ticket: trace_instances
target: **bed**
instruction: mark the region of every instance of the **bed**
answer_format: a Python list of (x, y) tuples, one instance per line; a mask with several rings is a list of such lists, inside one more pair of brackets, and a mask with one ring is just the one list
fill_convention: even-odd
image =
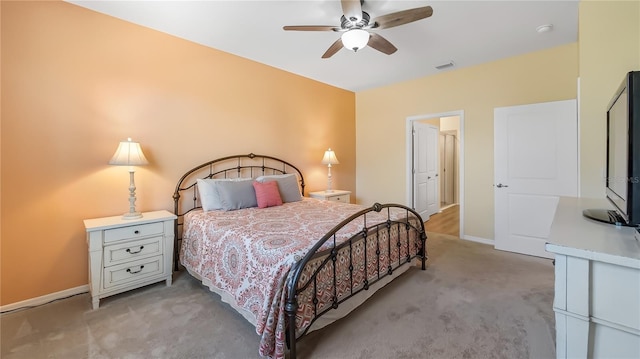
[(176, 221), (176, 270), (182, 266), (253, 324), (261, 338), (259, 355), (271, 358), (284, 358), (288, 346), (290, 358), (296, 359), (296, 343), (311, 331), (319, 329), (348, 314), (377, 290), (416, 264), (424, 271), (427, 257), (424, 223), (418, 213), (402, 205), (377, 203), (369, 207), (304, 197), (304, 177), (299, 169), (287, 162), (274, 157), (252, 154), (225, 157), (207, 162), (188, 171), (178, 181), (174, 194)]

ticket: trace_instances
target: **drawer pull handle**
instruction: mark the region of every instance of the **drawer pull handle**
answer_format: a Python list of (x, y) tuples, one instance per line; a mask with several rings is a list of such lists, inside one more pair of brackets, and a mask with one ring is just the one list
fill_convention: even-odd
[(142, 271), (144, 267), (144, 265), (141, 265), (139, 270), (135, 271), (131, 271), (130, 267), (129, 269), (128, 267), (127, 270), (125, 270), (131, 274), (136, 274)]
[(139, 250), (135, 252), (132, 252), (130, 248), (126, 249), (126, 253), (127, 252), (131, 254), (136, 254), (141, 252), (144, 248), (144, 246), (140, 246)]
[(135, 230), (134, 233), (135, 235), (136, 233), (136, 235), (140, 233), (140, 231), (139, 230)]

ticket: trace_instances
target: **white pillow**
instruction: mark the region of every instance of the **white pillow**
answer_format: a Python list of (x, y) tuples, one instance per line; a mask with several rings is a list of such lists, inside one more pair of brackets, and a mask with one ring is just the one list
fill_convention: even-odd
[(225, 178), (223, 179), (197, 179), (197, 185), (201, 204), (204, 211), (217, 210), (223, 209), (223, 206), (221, 202), (220, 197), (216, 188), (216, 182), (233, 181), (252, 181), (252, 178), (243, 178), (235, 179)]
[(256, 181), (260, 182), (277, 181), (279, 190), (283, 203), (299, 201), (303, 199), (302, 198), (297, 177), (295, 174), (284, 174), (280, 175), (271, 175), (261, 176), (256, 179)]

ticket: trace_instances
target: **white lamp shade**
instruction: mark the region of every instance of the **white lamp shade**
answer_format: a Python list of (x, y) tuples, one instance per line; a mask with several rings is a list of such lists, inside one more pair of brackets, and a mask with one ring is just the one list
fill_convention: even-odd
[(326, 152), (325, 150), (324, 156), (322, 160), (322, 164), (329, 165), (339, 164), (339, 162), (336, 156), (334, 151), (329, 148)]
[(142, 151), (139, 143), (130, 141), (132, 140), (129, 137), (127, 141), (120, 142), (118, 147), (115, 153), (109, 162), (109, 164), (114, 165), (133, 166), (144, 165), (148, 164), (148, 160), (145, 157)]
[(370, 36), (368, 32), (364, 30), (360, 29), (352, 29), (342, 34), (341, 39), (344, 47), (350, 50), (357, 51), (367, 46)]

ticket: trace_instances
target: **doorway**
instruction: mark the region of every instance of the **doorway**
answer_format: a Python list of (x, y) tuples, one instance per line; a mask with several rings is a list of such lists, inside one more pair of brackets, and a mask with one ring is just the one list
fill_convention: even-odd
[(428, 232), (431, 226), (434, 232), (452, 235), (460, 238), (464, 237), (464, 195), (463, 191), (464, 185), (464, 143), (463, 139), (464, 123), (464, 111), (454, 111), (445, 113), (414, 116), (407, 118), (406, 127), (406, 134), (407, 202), (409, 207), (416, 208), (423, 207), (423, 203), (416, 203), (421, 200), (416, 194), (416, 190), (421, 181), (416, 177), (419, 173), (419, 168), (416, 168), (416, 153), (422, 147), (435, 148), (420, 142), (432, 137), (416, 136), (416, 129), (425, 124), (437, 127), (438, 132), (435, 157), (438, 158), (437, 185), (438, 208), (434, 215), (425, 218)]

